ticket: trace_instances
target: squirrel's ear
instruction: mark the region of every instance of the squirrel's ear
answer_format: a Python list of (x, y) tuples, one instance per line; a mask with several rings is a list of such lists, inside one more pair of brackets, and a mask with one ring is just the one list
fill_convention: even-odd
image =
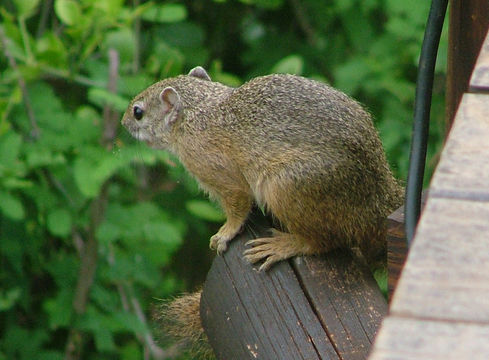
[(189, 72), (188, 76), (190, 76), (202, 79), (202, 80), (211, 81), (211, 79), (210, 77), (204, 68), (200, 66), (198, 66), (194, 68)]
[(181, 102), (180, 97), (176, 90), (171, 87), (167, 87), (161, 91), (160, 95), (160, 99), (162, 103), (163, 109), (163, 113), (165, 117), (165, 121), (169, 124), (173, 123), (177, 118), (179, 110), (181, 106)]

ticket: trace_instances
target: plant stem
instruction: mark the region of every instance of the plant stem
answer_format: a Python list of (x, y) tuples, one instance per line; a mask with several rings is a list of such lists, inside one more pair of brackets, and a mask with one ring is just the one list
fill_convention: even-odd
[(19, 24), (19, 26), (22, 38), (27, 55), (28, 63), (32, 63), (34, 62), (34, 58), (30, 44), (29, 37), (26, 27), (25, 21), (25, 17), (24, 16), (20, 16), (18, 20)]
[[(132, 68), (133, 73), (137, 73), (139, 71), (140, 65), (140, 41), (141, 23), (140, 16), (137, 16), (134, 20), (134, 29), (135, 43)], [(134, 0), (134, 8), (137, 8), (139, 6), (140, 2), (139, 0)]]
[(2, 46), (4, 49), (4, 53), (8, 60), (10, 65), (18, 75), (17, 80), (22, 93), (23, 100), (27, 115), (31, 125), (31, 137), (35, 140), (39, 138), (40, 134), (40, 130), (37, 123), (36, 117), (33, 110), (28, 91), (25, 81), (21, 75), (18, 66), (14, 57), (8, 48), (8, 40), (4, 33), (3, 29), (0, 27), (0, 39)]
[[(90, 208), (90, 222), (87, 239), (81, 252), (81, 262), (73, 303), (73, 309), (76, 316), (80, 316), (85, 312), (90, 290), (94, 280), (98, 256), (98, 244), (96, 236), (96, 230), (105, 217), (106, 208), (108, 200), (108, 190), (110, 183), (110, 179), (103, 184), (100, 194), (92, 201)], [(72, 328), (69, 334), (65, 349), (65, 360), (76, 360), (80, 359), (83, 347), (84, 334), (78, 329)], [(107, 105), (104, 109), (104, 128), (100, 142), (107, 147), (113, 143), (116, 133), (114, 129), (114, 119), (117, 113)], [(116, 88), (119, 62), (117, 52), (111, 49), (109, 52), (109, 72), (108, 89), (112, 92), (116, 93)]]

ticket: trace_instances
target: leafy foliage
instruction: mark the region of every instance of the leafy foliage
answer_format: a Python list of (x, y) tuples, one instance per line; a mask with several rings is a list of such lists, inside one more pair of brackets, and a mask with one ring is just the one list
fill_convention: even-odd
[[(117, 123), (131, 97), (160, 78), (177, 75), (197, 65), (205, 65), (214, 79), (236, 87), (253, 76), (274, 72), (296, 73), (329, 82), (365, 103), (373, 113), (391, 164), (401, 180), (406, 176), (416, 64), (428, 9), (428, 2), (387, 0), (284, 1), (278, 0), (205, 1), (201, 0), (158, 2), (110, 0), (6, 0), (0, 6), (0, 36), (2, 43), (0, 100), (0, 359), (62, 359), (75, 346), (74, 358), (100, 359), (111, 358), (132, 359), (169, 357), (173, 350), (152, 345), (152, 326), (146, 321), (151, 303), (202, 281), (210, 254), (207, 248), (208, 239), (222, 220), (222, 214), (199, 193), (195, 183), (167, 152), (151, 150), (131, 139)], [(431, 158), (439, 148), (443, 114), (443, 93), (438, 90), (434, 95)], [(443, 81), (443, 59), (438, 65), (438, 81)]]

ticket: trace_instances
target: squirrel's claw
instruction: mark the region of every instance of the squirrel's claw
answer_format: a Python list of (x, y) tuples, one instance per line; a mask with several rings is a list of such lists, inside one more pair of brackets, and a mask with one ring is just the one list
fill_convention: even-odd
[(259, 271), (266, 271), (274, 264), (279, 261), (287, 258), (288, 256), (284, 257), (283, 253), (277, 243), (277, 238), (272, 237), (268, 238), (260, 238), (249, 241), (245, 244), (252, 247), (244, 251), (244, 256), (247, 261), (253, 264), (258, 262), (262, 260), (265, 260), (263, 264), (259, 267)]
[(279, 261), (287, 259), (297, 255), (303, 255), (315, 253), (313, 248), (296, 235), (287, 233), (286, 233), (273, 229), (273, 236), (271, 237), (258, 238), (247, 242), (246, 245), (251, 246), (252, 247), (244, 251), (244, 256), (247, 261), (253, 264), (262, 260), (265, 260), (259, 269), (260, 271), (269, 269), (274, 264)]
[(219, 256), (221, 255), (227, 250), (229, 241), (231, 241), (242, 229), (242, 225), (237, 226), (233, 226), (226, 222), (220, 229), (216, 234), (211, 237), (209, 246), (212, 250), (216, 250)]
[(222, 255), (227, 249), (228, 245), (226, 244), (231, 240), (221, 237), (218, 232), (218, 234), (213, 235), (210, 240), (210, 244), (209, 245), (211, 250), (216, 250), (218, 255)]

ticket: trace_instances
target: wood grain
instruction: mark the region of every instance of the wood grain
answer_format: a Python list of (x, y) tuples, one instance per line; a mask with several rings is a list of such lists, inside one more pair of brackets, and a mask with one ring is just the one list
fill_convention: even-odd
[(397, 315), (455, 321), (489, 321), (489, 203), (454, 199), (440, 199), (430, 198), (428, 202), (419, 224), (415, 240), (410, 252), (391, 305), (391, 313)]
[(456, 323), (393, 317), (388, 317), (384, 322), (377, 338), (375, 348), (368, 360), (417, 360), (421, 359), (440, 360), (460, 360), (464, 359), (477, 360), (487, 360), (489, 352), (489, 324)]
[(204, 286), (201, 302), (201, 316), (204, 328), (218, 359), (365, 359), (382, 317), (387, 312), (387, 306), (369, 272), (347, 252), (335, 252), (323, 257), (297, 258), (293, 266), (287, 261), (277, 264), (268, 272), (260, 272), (244, 260), (242, 255), (245, 240), (265, 234), (267, 225), (261, 217), (255, 214), (247, 231), (232, 242), (230, 247), (223, 257), (216, 257)]
[(461, 103), (452, 128), (430, 186), (430, 194), (434, 197), (440, 197), (469, 199), (477, 201), (489, 200), (489, 115), (489, 96), (481, 94), (465, 94)]
[(326, 331), (332, 344), (342, 359), (365, 359), (369, 351), (383, 317), (387, 314), (387, 304), (368, 268), (347, 251), (334, 251), (323, 257), (297, 257), (293, 262), (296, 273), (309, 300), (322, 326)]
[(489, 31), (488, 31), (483, 44), (479, 55), (473, 72), (471, 77), (469, 90), (472, 92), (489, 92)]

